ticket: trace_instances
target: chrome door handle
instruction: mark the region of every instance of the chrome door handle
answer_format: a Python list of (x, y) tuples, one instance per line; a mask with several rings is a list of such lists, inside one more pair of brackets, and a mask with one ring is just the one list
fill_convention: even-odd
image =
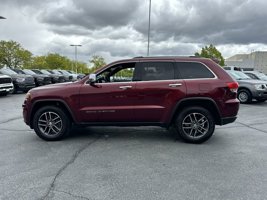
[(178, 87), (183, 85), (180, 83), (176, 83), (174, 84), (169, 84), (169, 87)]
[(131, 86), (120, 86), (119, 88), (123, 90), (129, 89), (133, 87)]

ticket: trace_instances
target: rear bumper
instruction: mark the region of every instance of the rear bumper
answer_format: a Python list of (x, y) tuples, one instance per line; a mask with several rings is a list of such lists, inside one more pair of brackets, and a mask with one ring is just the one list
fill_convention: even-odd
[(220, 125), (223, 125), (228, 124), (234, 122), (237, 118), (237, 116), (233, 116), (235, 117), (229, 117), (221, 118)]

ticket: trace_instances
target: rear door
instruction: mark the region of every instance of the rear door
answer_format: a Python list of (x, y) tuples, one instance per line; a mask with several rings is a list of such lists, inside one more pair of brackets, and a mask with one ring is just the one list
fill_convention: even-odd
[(148, 122), (163, 123), (167, 121), (173, 110), (177, 102), (181, 99), (185, 97), (186, 93), (186, 87), (183, 80), (175, 79), (175, 73), (174, 64), (173, 60), (168, 60), (166, 61), (142, 61), (136, 65), (136, 77), (135, 77), (137, 81), (136, 86), (136, 90), (137, 96), (134, 104), (135, 108), (134, 107), (135, 116), (134, 118), (136, 122)]

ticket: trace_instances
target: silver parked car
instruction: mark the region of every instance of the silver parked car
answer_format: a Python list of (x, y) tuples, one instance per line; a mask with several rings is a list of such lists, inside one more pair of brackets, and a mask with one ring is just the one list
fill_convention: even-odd
[(260, 80), (262, 80), (267, 81), (267, 75), (264, 74), (264, 73), (256, 71), (244, 71), (244, 73), (253, 79)]
[(252, 100), (255, 99), (260, 102), (263, 102), (267, 100), (267, 81), (260, 80), (256, 80), (252, 79), (244, 73), (240, 71), (229, 70), (229, 72), (227, 69), (228, 74), (232, 76), (239, 84), (238, 93), (238, 98), (241, 104), (242, 103), (251, 103)]

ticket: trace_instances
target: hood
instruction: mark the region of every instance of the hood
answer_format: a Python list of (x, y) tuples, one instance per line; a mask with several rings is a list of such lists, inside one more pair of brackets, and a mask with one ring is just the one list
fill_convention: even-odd
[(0, 78), (12, 78), (10, 76), (6, 75), (0, 74)]
[(21, 74), (14, 74), (10, 75), (13, 79), (16, 78), (24, 78), (33, 77), (31, 75)]
[(31, 91), (35, 91), (33, 92), (38, 91), (44, 90), (55, 89), (60, 88), (64, 89), (63, 88), (68, 86), (74, 83), (70, 82), (65, 82), (67, 83), (63, 83), (51, 84), (47, 85), (38, 87), (32, 89)]

